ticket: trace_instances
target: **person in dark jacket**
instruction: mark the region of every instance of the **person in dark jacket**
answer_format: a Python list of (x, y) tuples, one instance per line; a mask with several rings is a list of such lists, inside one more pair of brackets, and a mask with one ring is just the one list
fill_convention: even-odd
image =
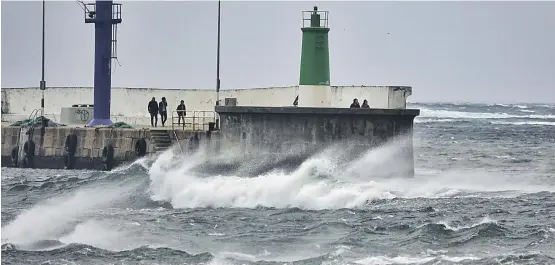
[(370, 108), (367, 100), (365, 99), (364, 98), (363, 103), (361, 107), (362, 108)]
[(159, 111), (161, 118), (162, 125), (164, 128), (167, 118), (167, 105), (168, 105), (165, 97), (162, 97), (162, 99), (159, 103)]
[(184, 100), (181, 100), (179, 105), (178, 105), (176, 110), (178, 115), (178, 127), (180, 124), (181, 120), (183, 120), (183, 126), (185, 126), (185, 125), (186, 107), (184, 103)]
[(360, 105), (357, 98), (356, 97), (353, 101), (353, 102), (350, 106), (350, 108), (360, 108)]
[(159, 108), (157, 101), (156, 102), (155, 97), (152, 97), (152, 100), (149, 102), (148, 107), (148, 112), (150, 113), (151, 121), (151, 126), (156, 127), (157, 127), (157, 123), (158, 119), (157, 117)]

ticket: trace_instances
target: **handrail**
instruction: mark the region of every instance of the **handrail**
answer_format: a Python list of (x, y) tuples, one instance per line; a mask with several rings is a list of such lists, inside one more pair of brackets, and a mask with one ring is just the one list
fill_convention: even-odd
[(28, 120), (29, 119), (35, 119), (37, 116), (40, 110), (41, 112), (41, 109), (34, 109), (29, 116)]
[(180, 151), (183, 157), (184, 154), (182, 148), (182, 147), (179, 142), (179, 139), (178, 138), (175, 130), (172, 130), (174, 134), (174, 136), (176, 140), (179, 147)]
[[(209, 125), (210, 121), (216, 123), (219, 119), (219, 115), (214, 111), (186, 111), (183, 119), (184, 121), (183, 125), (180, 124), (180, 117), (181, 116), (177, 115), (178, 111), (172, 111), (172, 129), (176, 129), (176, 125), (180, 126), (184, 131), (186, 126), (192, 127), (192, 131), (197, 131), (201, 130), (203, 131), (208, 130)], [(176, 120), (175, 122), (176, 117), (178, 120), (176, 124)]]
[[(39, 114), (39, 111), (40, 113), (41, 109), (34, 109), (29, 116), (29, 120), (35, 120)], [(41, 116), (41, 127), (44, 121), (44, 116)], [(37, 124), (33, 123), (32, 122), (31, 129), (34, 129), (36, 125)]]
[[(190, 111), (185, 111), (185, 115), (183, 121), (183, 125), (180, 124), (175, 122), (176, 117), (177, 118), (179, 119), (179, 116), (177, 115), (178, 111), (172, 111), (171, 119), (172, 125), (172, 130), (176, 129), (175, 128), (174, 125), (178, 124), (176, 125), (182, 126), (183, 131), (184, 130), (186, 125), (188, 124), (193, 125), (194, 121), (194, 119), (193, 118), (193, 122), (186, 122), (192, 118), (190, 114), (191, 113), (193, 113), (194, 116), (194, 112)], [(180, 122), (179, 120), (177, 121)]]
[[(28, 120), (32, 120), (36, 119), (37, 116), (41, 110), (42, 109), (34, 109), (29, 116)], [(28, 138), (29, 138), (28, 140), (32, 139), (34, 131), (34, 126), (35, 128), (36, 124), (32, 123), (32, 125), (27, 127), (31, 127), (26, 131), (30, 132)], [(21, 127), (18, 134), (17, 143), (16, 145), (19, 146), (21, 138), (21, 132), (23, 127)], [(42, 125), (44, 117), (42, 115), (41, 118), (41, 125)]]

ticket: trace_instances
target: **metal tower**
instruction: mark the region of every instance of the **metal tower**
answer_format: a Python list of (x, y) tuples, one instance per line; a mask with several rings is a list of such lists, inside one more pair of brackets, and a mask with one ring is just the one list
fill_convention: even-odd
[(116, 4), (111, 1), (100, 0), (95, 3), (85, 4), (85, 23), (95, 23), (95, 58), (94, 81), (94, 113), (92, 121), (87, 126), (93, 126), (108, 125), (112, 124), (110, 117), (111, 89), (111, 65), (112, 59), (117, 59), (117, 24), (122, 23), (121, 14), (121, 4)]
[(328, 34), (330, 30), (328, 27), (328, 11), (318, 11), (318, 8), (315, 6), (313, 11), (303, 11), (303, 25), (302, 30), (303, 34), (302, 41), (302, 49), (300, 67), (299, 94), (299, 107), (327, 107), (331, 104), (329, 96), (330, 92), (330, 74), (329, 57)]

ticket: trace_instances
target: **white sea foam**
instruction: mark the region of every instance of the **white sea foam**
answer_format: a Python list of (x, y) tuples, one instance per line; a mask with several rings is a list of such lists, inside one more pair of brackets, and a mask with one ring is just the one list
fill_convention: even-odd
[(437, 261), (438, 262), (433, 264), (439, 264), (443, 261), (452, 262), (458, 262), (467, 261), (478, 260), (481, 259), (473, 256), (449, 256), (445, 255), (435, 256), (420, 257), (416, 256), (387, 256), (373, 256), (355, 261), (355, 263), (365, 265), (378, 265), (401, 264), (422, 264), (429, 263), (433, 261)]
[(404, 161), (399, 154), (405, 146), (396, 141), (367, 152), (360, 158), (343, 167), (339, 167), (333, 152), (329, 150), (305, 161), (301, 166), (291, 173), (276, 171), (252, 178), (232, 175), (203, 177), (198, 176), (190, 169), (204, 161), (201, 154), (186, 157), (178, 162), (173, 158), (171, 151), (164, 154), (151, 166), (150, 173), (152, 199), (168, 201), (176, 208), (221, 207), (232, 207), (251, 208), (259, 206), (282, 208), (295, 207), (306, 209), (331, 209), (360, 207), (375, 199), (402, 197), (406, 198), (423, 197), (451, 197), (461, 193), (513, 191), (515, 195), (528, 192), (555, 191), (554, 185), (534, 185), (526, 177), (512, 177), (502, 174), (476, 170), (426, 173), (419, 173), (413, 178), (400, 177), (398, 173), (403, 171), (403, 167), (410, 166), (410, 161)]
[(505, 121), (491, 121), (491, 124), (508, 125), (540, 125), (551, 126), (555, 126), (555, 122), (539, 121), (511, 121), (513, 122)]
[(88, 214), (95, 211), (109, 206), (119, 200), (125, 200), (136, 187), (132, 185), (124, 186), (112, 186), (104, 185), (87, 188), (83, 188), (73, 193), (43, 201), (16, 217), (12, 222), (2, 228), (2, 242), (8, 242), (24, 246), (42, 240), (47, 240), (58, 239), (59, 235), (63, 234), (72, 224)]
[[(142, 182), (137, 179), (127, 179), (120, 182), (111, 182), (82, 187), (78, 190), (74, 192), (68, 193), (45, 200), (38, 203), (29, 209), (24, 211), (8, 224), (2, 228), (2, 242), (8, 242), (17, 245), (22, 248), (30, 247), (32, 250), (32, 244), (41, 240), (56, 240), (77, 222), (86, 216), (97, 211), (105, 208), (118, 202), (126, 201), (133, 193)], [(105, 179), (111, 175), (120, 173), (125, 171), (136, 165), (147, 167), (149, 158), (141, 158), (132, 163), (116, 168), (99, 179)]]
[(515, 115), (504, 113), (495, 113), (487, 112), (489, 113), (471, 112), (458, 111), (444, 110), (437, 110), (425, 108), (421, 108), (421, 114), (415, 119), (426, 118), (443, 118), (466, 119), (499, 119), (520, 118), (524, 119), (528, 118), (539, 119), (555, 119), (555, 115), (551, 114), (543, 115), (538, 114), (524, 115)]

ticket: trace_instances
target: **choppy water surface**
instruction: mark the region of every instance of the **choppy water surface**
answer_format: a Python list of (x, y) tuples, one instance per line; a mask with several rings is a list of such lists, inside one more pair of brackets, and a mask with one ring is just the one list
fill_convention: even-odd
[(202, 171), (203, 155), (197, 154), (182, 158), (167, 152), (157, 157), (141, 160), (108, 173), (83, 171), (2, 169), (2, 264), (317, 264), (555, 264), (555, 105), (479, 105), (421, 104), (412, 106), (422, 108), (422, 115), (416, 119), (414, 140), (417, 172), (413, 179), (390, 176), (396, 160), (396, 144), (387, 145), (346, 164), (335, 162), (339, 151), (332, 150), (306, 160), (301, 166), (291, 171), (271, 171), (255, 177), (246, 177), (240, 173), (261, 165), (239, 164), (233, 174), (216, 175)]

